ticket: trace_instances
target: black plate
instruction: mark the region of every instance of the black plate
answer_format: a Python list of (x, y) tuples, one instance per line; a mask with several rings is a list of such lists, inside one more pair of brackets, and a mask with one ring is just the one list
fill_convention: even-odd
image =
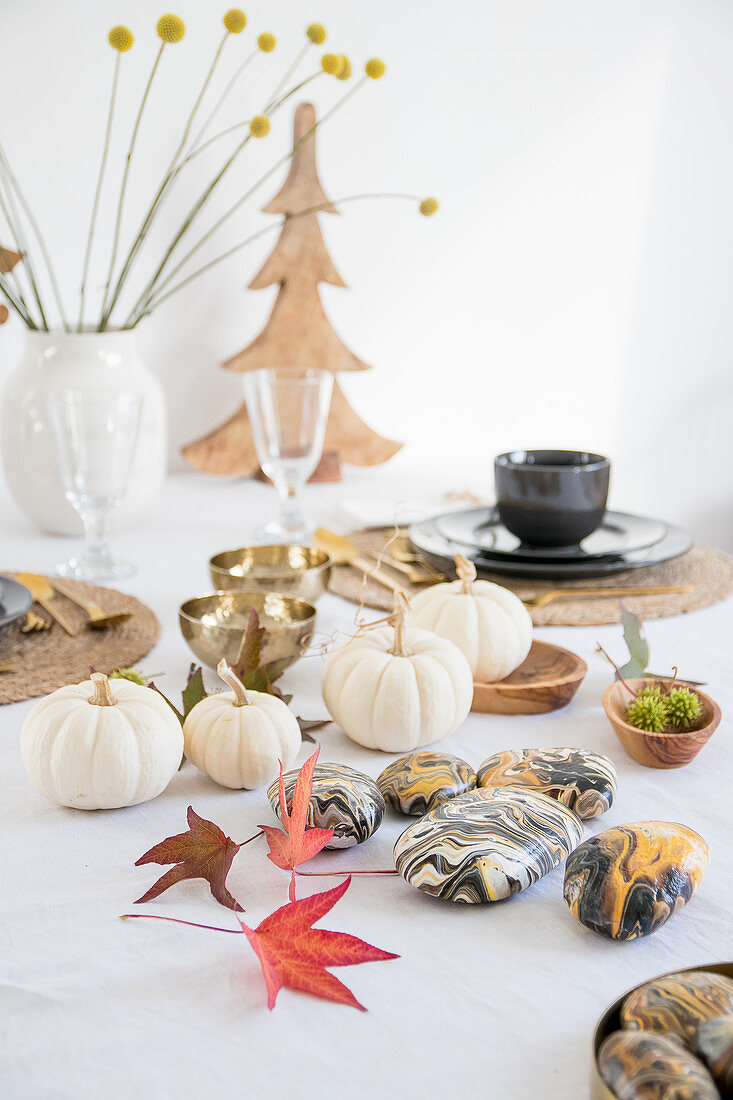
[(458, 552), (474, 562), (480, 575), (487, 573), (520, 576), (538, 579), (576, 579), (602, 576), (661, 563), (679, 556), (691, 548), (693, 540), (690, 534), (682, 528), (668, 526), (666, 535), (651, 547), (634, 550), (610, 559), (600, 558), (576, 562), (570, 561), (553, 562), (493, 557), (489, 553), (464, 544), (448, 540), (437, 530), (437, 522), (441, 517), (410, 526), (409, 536), (416, 549), (441, 571), (451, 573), (453, 566), (453, 555)]
[(27, 613), (33, 602), (31, 595), (25, 587), (10, 577), (2, 576), (0, 580), (0, 628), (4, 627)]
[(451, 542), (457, 542), (488, 553), (492, 558), (544, 562), (588, 561), (601, 558), (610, 559), (655, 545), (665, 537), (668, 527), (661, 521), (619, 512), (607, 511), (599, 528), (578, 545), (554, 548), (530, 546), (521, 542), (503, 526), (495, 509), (473, 508), (436, 517), (434, 521), (438, 533)]

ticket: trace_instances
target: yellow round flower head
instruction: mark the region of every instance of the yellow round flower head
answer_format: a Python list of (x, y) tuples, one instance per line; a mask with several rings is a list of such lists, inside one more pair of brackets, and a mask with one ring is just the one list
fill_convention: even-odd
[(125, 25), (116, 25), (108, 32), (108, 41), (110, 45), (114, 49), (120, 53), (129, 51), (134, 43), (134, 37), (131, 31)]
[(373, 58), (368, 60), (365, 66), (365, 72), (367, 76), (375, 80), (381, 78), (384, 74), (386, 70), (386, 65), (381, 59)]
[(437, 199), (433, 197), (424, 198), (419, 205), (419, 212), (424, 216), (429, 217), (436, 213), (439, 208), (439, 204)]
[(233, 8), (227, 11), (223, 17), (223, 23), (227, 31), (232, 34), (239, 34), (244, 30), (247, 21), (245, 13), (241, 9)]
[(352, 67), (349, 58), (345, 55), (338, 55), (342, 66), (337, 74), (338, 79), (344, 81), (349, 79), (352, 75)]
[(306, 34), (308, 38), (313, 44), (320, 45), (326, 40), (327, 34), (325, 29), (321, 24), (313, 23), (308, 26), (306, 30)]
[(251, 136), (258, 138), (263, 138), (269, 134), (271, 127), (270, 120), (264, 115), (258, 115), (251, 119), (249, 127)]
[(337, 75), (342, 67), (342, 60), (338, 55), (331, 53), (325, 53), (321, 60), (322, 68), (324, 72), (330, 75)]
[(274, 50), (276, 43), (276, 39), (274, 35), (266, 32), (259, 35), (257, 42), (259, 49), (263, 52), (268, 53)]
[(156, 26), (157, 34), (165, 44), (174, 44), (180, 42), (183, 38), (185, 34), (185, 25), (183, 20), (178, 16), (174, 14), (164, 14), (158, 20)]

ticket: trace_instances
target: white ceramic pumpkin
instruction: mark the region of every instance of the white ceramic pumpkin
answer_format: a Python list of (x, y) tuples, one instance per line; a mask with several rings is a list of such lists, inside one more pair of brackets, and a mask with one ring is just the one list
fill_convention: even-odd
[(302, 742), (300, 728), (296, 717), (284, 702), (273, 695), (245, 689), (236, 675), (224, 660), (216, 669), (232, 690), (212, 695), (199, 702), (188, 714), (183, 729), (186, 757), (200, 770), (222, 786), (237, 789), (255, 789), (269, 783), (279, 772), (279, 760), (285, 771), (293, 764)]
[(30, 780), (40, 793), (57, 804), (82, 809), (108, 809), (134, 805), (152, 799), (163, 791), (179, 768), (183, 751), (183, 739), (180, 722), (163, 698), (148, 688), (124, 679), (109, 680), (104, 674), (94, 673), (89, 681), (62, 687), (37, 703), (26, 717), (21, 732), (21, 755)]
[(530, 614), (519, 598), (506, 588), (485, 580), (477, 580), (475, 566), (460, 554), (455, 555), (458, 580), (433, 586), (413, 597), (411, 620), (416, 626), (432, 631), (456, 644), (467, 657), (475, 682), (486, 683), (501, 681), (522, 664), (529, 653), (532, 642), (532, 622)]
[(331, 717), (352, 740), (366, 747), (387, 752), (404, 753), (452, 734), (464, 722), (470, 710), (473, 694), (471, 670), (465, 657), (454, 644), (427, 631), (405, 625), (406, 600), (399, 595), (396, 610), (389, 627), (366, 630), (329, 655), (325, 664), (322, 685), (322, 697)]

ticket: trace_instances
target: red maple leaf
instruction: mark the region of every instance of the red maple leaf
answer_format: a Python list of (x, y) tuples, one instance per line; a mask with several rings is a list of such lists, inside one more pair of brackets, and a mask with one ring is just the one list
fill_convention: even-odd
[(333, 836), (334, 829), (306, 828), (308, 809), (312, 793), (313, 774), (320, 750), (320, 745), (316, 751), (301, 767), (294, 787), (291, 809), (289, 813), (284, 790), (282, 763), (280, 763), (279, 790), (280, 812), (285, 831), (271, 826), (259, 826), (266, 838), (269, 847), (268, 858), (278, 867), (292, 872), (289, 890), (290, 901), (295, 902), (295, 868), (315, 856)]
[(287, 903), (268, 917), (255, 929), (251, 929), (237, 918), (259, 960), (267, 986), (269, 1010), (274, 1008), (279, 990), (284, 986), (335, 1002), (350, 1005), (366, 1012), (348, 988), (324, 968), (399, 958), (396, 954), (381, 950), (352, 935), (312, 928), (313, 924), (331, 910), (348, 888), (351, 877), (331, 890), (303, 899)]
[(188, 831), (165, 839), (153, 847), (136, 861), (135, 866), (151, 863), (177, 865), (163, 875), (135, 904), (143, 903), (155, 898), (174, 884), (188, 879), (201, 878), (208, 881), (213, 897), (222, 905), (233, 910), (243, 910), (241, 906), (227, 889), (225, 881), (233, 859), (241, 845), (234, 842), (214, 823), (198, 816), (190, 805), (187, 811)]

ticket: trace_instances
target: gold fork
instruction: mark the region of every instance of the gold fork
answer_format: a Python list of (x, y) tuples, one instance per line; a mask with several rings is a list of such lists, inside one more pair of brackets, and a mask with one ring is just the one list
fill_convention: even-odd
[(82, 595), (71, 585), (67, 585), (64, 581), (54, 578), (51, 583), (54, 590), (84, 610), (90, 619), (86, 625), (92, 629), (103, 629), (126, 622), (131, 616), (132, 612), (105, 613), (103, 609), (92, 600)]
[(31, 609), (27, 614), (23, 623), (20, 629), (24, 633), (40, 632), (50, 629), (52, 624), (50, 620), (38, 614)]
[(693, 586), (688, 585), (673, 586), (612, 588), (564, 589), (553, 590), (531, 597), (523, 598), (522, 601), (526, 607), (536, 609), (542, 608), (557, 599), (564, 598), (618, 598), (622, 596), (639, 596), (677, 594), (693, 592)]

